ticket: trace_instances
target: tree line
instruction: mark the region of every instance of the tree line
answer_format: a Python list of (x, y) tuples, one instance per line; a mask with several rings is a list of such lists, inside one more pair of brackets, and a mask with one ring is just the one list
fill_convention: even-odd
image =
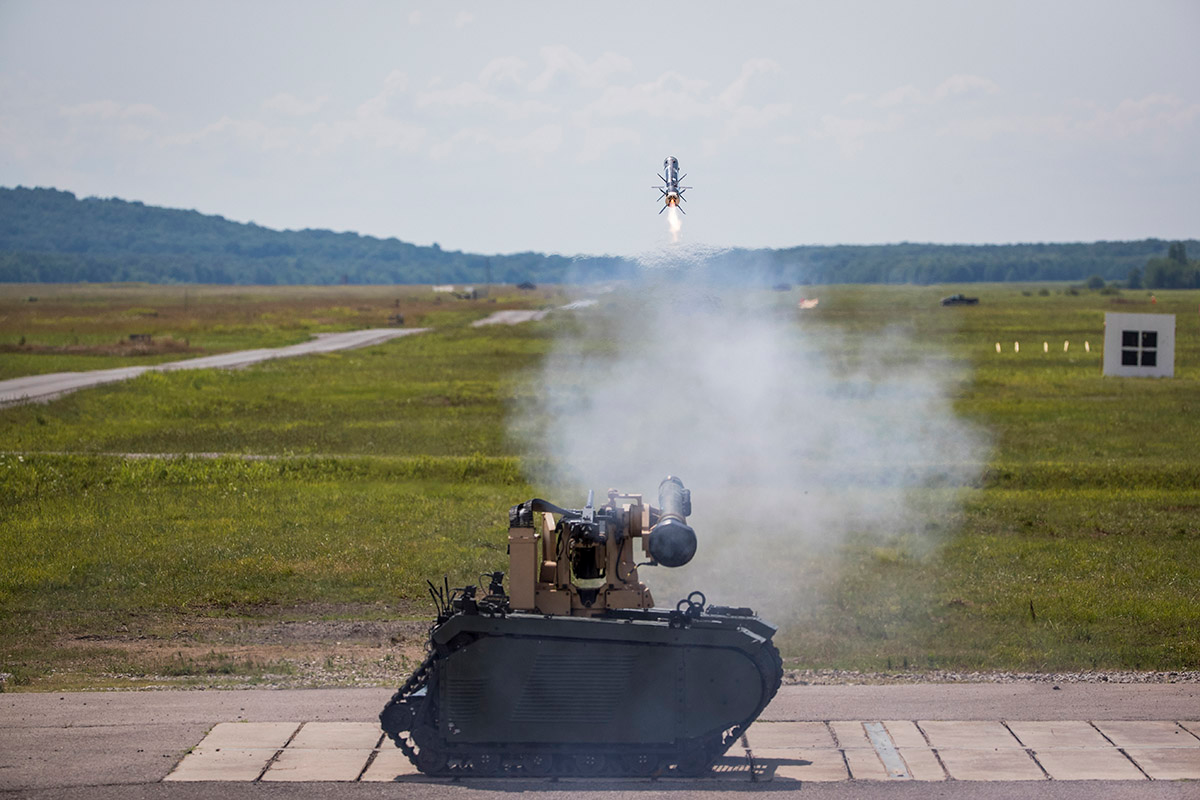
[[(616, 257), (567, 256), (530, 252), (502, 255), (473, 254), (344, 232), (321, 230), (279, 231), (187, 210), (166, 209), (118, 199), (80, 198), (65, 190), (0, 187), (0, 282), (127, 282), (237, 284), (377, 284), (591, 282), (631, 277), (640, 269), (635, 260)], [(1186, 258), (1186, 245), (1199, 252), (1200, 242), (1145, 241), (995, 245), (946, 245), (920, 244), (805, 246), (780, 249), (730, 249), (707, 256), (703, 266), (714, 281), (743, 283), (913, 283), (917, 284), (1018, 281), (1079, 280), (1098, 275), (1109, 281), (1137, 282), (1147, 287), (1200, 286), (1200, 269)]]

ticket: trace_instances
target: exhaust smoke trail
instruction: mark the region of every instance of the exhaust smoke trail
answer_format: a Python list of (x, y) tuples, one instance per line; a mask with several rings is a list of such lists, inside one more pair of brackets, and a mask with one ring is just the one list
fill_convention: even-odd
[(815, 580), (831, 573), (847, 543), (919, 555), (932, 551), (959, 505), (959, 488), (974, 481), (986, 459), (986, 440), (974, 427), (955, 416), (952, 400), (959, 369), (898, 329), (871, 336), (797, 313), (793, 304), (773, 292), (721, 286), (705, 277), (713, 252), (686, 245), (644, 256), (642, 279), (561, 326), (553, 349), (538, 374), (523, 382), (529, 393), (513, 415), (516, 435), (528, 454), (528, 478), (558, 498), (585, 497), (588, 489), (653, 493), (664, 475), (678, 474), (693, 493), (692, 524), (700, 539), (697, 557), (687, 567), (644, 572), (658, 605), (671, 605), (693, 588), (703, 590), (710, 602), (753, 606), (763, 615), (785, 623), (817, 598)]
[(668, 209), (667, 214), (669, 231), (670, 231), (672, 244), (678, 244), (680, 240), (682, 225), (681, 215), (678, 208), (672, 205)]

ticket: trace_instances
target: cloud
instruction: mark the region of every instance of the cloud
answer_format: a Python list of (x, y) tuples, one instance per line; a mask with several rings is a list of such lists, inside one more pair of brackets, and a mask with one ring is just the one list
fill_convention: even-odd
[[(903, 122), (903, 116), (897, 113), (893, 113), (883, 120), (859, 117), (849, 118), (832, 115), (821, 116), (819, 127), (812, 132), (812, 137), (818, 139), (830, 139), (836, 143), (844, 156), (852, 157), (864, 148), (866, 138), (875, 134), (888, 133), (898, 130)], [(790, 138), (784, 143), (796, 143), (795, 138)]]
[(457, 13), (454, 19), (454, 27), (461, 29), (473, 23), (475, 19), (475, 15), (469, 11), (462, 10)]
[(528, 90), (535, 92), (545, 91), (559, 74), (566, 74), (574, 78), (579, 85), (588, 88), (599, 88), (608, 84), (610, 78), (615, 74), (632, 70), (632, 60), (608, 51), (590, 63), (569, 48), (563, 45), (543, 46), (540, 51), (544, 64), (543, 71), (527, 85)]
[(461, 129), (449, 137), (435, 143), (429, 149), (429, 154), (432, 158), (440, 160), (450, 157), (464, 145), (470, 145), (477, 149), (488, 148), (500, 153), (525, 156), (539, 163), (544, 155), (558, 151), (564, 139), (564, 132), (561, 124), (548, 124), (511, 136), (497, 136), (492, 128), (473, 127)]
[(317, 152), (333, 150), (353, 142), (365, 142), (383, 149), (414, 153), (423, 143), (427, 133), (424, 128), (390, 116), (368, 103), (360, 106), (353, 117), (328, 123), (318, 123), (310, 129), (312, 144)]
[(935, 100), (940, 100), (957, 95), (976, 92), (981, 92), (987, 94), (994, 94), (1000, 91), (1000, 87), (995, 82), (979, 76), (967, 74), (956, 74), (947, 79), (935, 89), (933, 95)]
[(714, 94), (707, 81), (691, 79), (676, 71), (666, 71), (653, 81), (624, 86), (608, 85), (598, 97), (576, 112), (571, 119), (585, 130), (604, 126), (603, 121), (641, 116), (681, 123), (697, 120), (709, 120), (718, 123), (715, 134), (702, 140), (704, 151), (711, 155), (725, 142), (748, 131), (762, 129), (792, 113), (792, 103), (780, 102), (757, 105), (746, 100), (754, 82), (779, 71), (778, 64), (767, 59), (751, 59), (743, 64), (737, 77)]
[(177, 146), (187, 146), (222, 140), (233, 140), (257, 150), (277, 150), (295, 147), (301, 135), (298, 129), (288, 126), (271, 126), (259, 120), (236, 119), (228, 116), (223, 116), (217, 120), (204, 126), (198, 130), (163, 137), (161, 141), (165, 144)]
[(429, 156), (436, 160), (442, 160), (451, 156), (464, 143), (480, 146), (490, 143), (491, 137), (490, 132), (480, 128), (460, 129), (449, 137), (434, 142), (429, 148)]
[(1000, 136), (1013, 135), (1069, 141), (1119, 141), (1139, 137), (1162, 145), (1171, 135), (1195, 126), (1200, 117), (1200, 103), (1189, 102), (1173, 94), (1152, 93), (1141, 98), (1126, 98), (1110, 108), (1091, 103), (1078, 103), (1068, 111), (1049, 114), (994, 115), (954, 120), (941, 127), (938, 135), (987, 141)]
[(717, 102), (726, 107), (733, 107), (741, 104), (751, 79), (758, 75), (774, 74), (780, 71), (779, 65), (770, 59), (756, 58), (744, 63), (739, 76), (730, 83), (717, 97)]
[(419, 108), (435, 107), (456, 108), (486, 107), (500, 112), (509, 119), (522, 119), (541, 114), (554, 113), (555, 107), (550, 104), (536, 99), (514, 100), (491, 93), (478, 84), (464, 82), (446, 89), (435, 89), (418, 93), (415, 98), (415, 105)]
[(918, 103), (925, 102), (924, 97), (918, 89), (911, 85), (905, 85), (894, 89), (876, 98), (874, 105), (880, 108), (889, 108), (908, 103)]
[(263, 104), (264, 110), (276, 112), (289, 116), (305, 116), (313, 114), (319, 111), (329, 99), (327, 95), (321, 95), (309, 101), (305, 101), (288, 92), (283, 92), (268, 98)]
[(488, 86), (494, 84), (508, 84), (519, 85), (521, 80), (521, 74), (527, 66), (526, 62), (518, 57), (509, 56), (492, 59), (479, 73), (479, 81), (482, 86)]
[(499, 138), (495, 144), (497, 151), (504, 153), (525, 155), (540, 161), (542, 156), (555, 152), (560, 149), (564, 138), (562, 125), (557, 124), (547, 124), (519, 136)]
[(146, 103), (121, 104), (111, 100), (100, 100), (74, 105), (60, 107), (59, 111), (62, 116), (79, 118), (86, 117), (108, 120), (120, 119), (125, 120), (131, 119), (154, 120), (164, 119), (165, 115), (154, 106)]
[[(893, 89), (878, 96), (873, 103), (877, 108), (891, 108), (903, 105), (927, 105), (934, 104), (959, 95), (975, 93), (994, 94), (1001, 90), (994, 81), (976, 75), (964, 74), (955, 74), (945, 80), (929, 93), (924, 92), (912, 84), (907, 84)], [(865, 95), (852, 95), (857, 98), (865, 98)]]
[(624, 144), (641, 145), (642, 136), (632, 128), (621, 126), (594, 126), (585, 129), (582, 143), (578, 155), (579, 161), (586, 162), (596, 160), (613, 147)]
[(1195, 124), (1200, 114), (1200, 104), (1188, 102), (1172, 94), (1153, 93), (1139, 99), (1124, 99), (1113, 109), (1097, 109), (1091, 118), (1080, 122), (1079, 130), (1090, 135), (1119, 139), (1147, 134), (1156, 135), (1181, 130)]
[(610, 86), (604, 89), (601, 96), (586, 105), (574, 115), (575, 122), (585, 127), (593, 124), (594, 119), (638, 115), (679, 120), (687, 120), (710, 116), (716, 111), (710, 99), (700, 97), (708, 84), (704, 81), (688, 79), (678, 72), (669, 71), (660, 75), (655, 81), (625, 86)]
[[(958, 107), (950, 100), (959, 96), (996, 94), (1002, 90), (995, 82), (981, 76), (969, 74), (954, 74), (941, 82), (930, 92), (912, 84), (904, 84), (878, 95), (857, 92), (846, 95), (839, 105), (852, 106), (868, 102), (878, 113), (866, 108), (856, 117), (833, 114), (821, 115), (818, 126), (809, 131), (809, 138), (835, 142), (844, 157), (852, 157), (863, 150), (871, 137), (896, 132), (907, 125), (926, 126), (935, 125), (948, 114), (962, 114), (965, 107)], [(955, 118), (953, 122), (943, 125), (938, 132), (979, 137), (989, 135), (990, 125), (977, 119)], [(800, 136), (789, 136), (778, 139), (781, 144), (798, 144), (805, 140)], [(1031, 121), (1025, 120), (1021, 125), (1030, 125)], [(1007, 124), (1017, 124), (1013, 119)]]
[(398, 70), (392, 70), (385, 79), (382, 89), (376, 94), (365, 101), (356, 109), (356, 117), (361, 119), (382, 117), (386, 115), (396, 95), (403, 93), (407, 89), (408, 79), (406, 74)]

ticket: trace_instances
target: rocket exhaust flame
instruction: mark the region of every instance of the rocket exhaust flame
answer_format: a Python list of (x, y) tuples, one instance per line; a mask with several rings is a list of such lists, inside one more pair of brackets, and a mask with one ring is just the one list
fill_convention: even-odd
[(671, 237), (671, 243), (675, 244), (679, 243), (681, 234), (682, 224), (681, 216), (677, 207), (673, 205), (668, 208), (668, 225)]

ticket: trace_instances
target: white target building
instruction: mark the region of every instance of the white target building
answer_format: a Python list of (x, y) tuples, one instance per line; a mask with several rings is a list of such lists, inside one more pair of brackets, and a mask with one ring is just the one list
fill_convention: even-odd
[(1103, 374), (1107, 376), (1128, 377), (1173, 377), (1175, 356), (1175, 314), (1152, 314), (1106, 313), (1103, 361)]

